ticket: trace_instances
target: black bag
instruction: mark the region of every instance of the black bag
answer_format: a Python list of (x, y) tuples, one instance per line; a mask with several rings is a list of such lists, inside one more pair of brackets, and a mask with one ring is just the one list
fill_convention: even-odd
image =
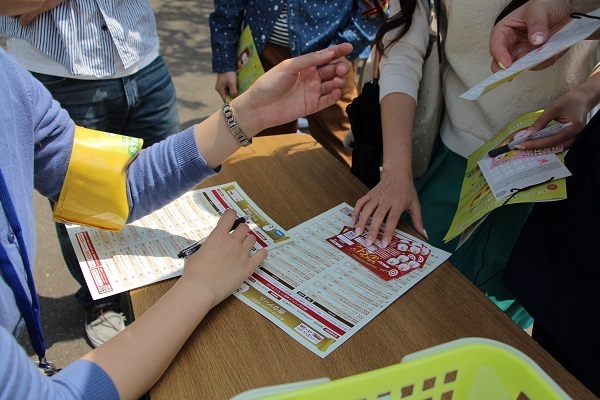
[[(381, 112), (379, 100), (379, 91), (378, 78), (374, 78), (373, 80), (364, 84), (362, 91), (346, 108), (353, 136), (352, 146), (352, 161), (351, 172), (362, 181), (365, 185), (371, 189), (380, 181), (380, 168), (383, 150), (382, 145), (382, 131)], [(376, 66), (373, 71), (377, 71)]]

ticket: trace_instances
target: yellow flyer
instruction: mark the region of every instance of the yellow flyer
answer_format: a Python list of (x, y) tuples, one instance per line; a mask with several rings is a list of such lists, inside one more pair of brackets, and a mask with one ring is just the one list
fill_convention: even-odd
[[(238, 74), (237, 85), (238, 93), (240, 94), (247, 90), (264, 72), (258, 53), (256, 49), (250, 28), (250, 26), (246, 26), (241, 35), (238, 44), (236, 68), (237, 76)], [(228, 94), (227, 99), (228, 101), (233, 100)]]
[[(444, 238), (445, 243), (461, 234), (470, 227), (479, 221), (492, 211), (504, 204), (505, 200), (496, 200), (477, 162), (485, 157), (489, 151), (512, 141), (518, 133), (530, 127), (544, 110), (540, 110), (524, 114), (514, 120), (500, 132), (471, 155), (468, 159), (457, 210), (448, 232)], [(547, 182), (519, 192), (508, 200), (507, 204), (560, 200), (566, 198), (566, 183), (564, 178)], [(564, 153), (557, 154), (560, 161), (564, 164)]]

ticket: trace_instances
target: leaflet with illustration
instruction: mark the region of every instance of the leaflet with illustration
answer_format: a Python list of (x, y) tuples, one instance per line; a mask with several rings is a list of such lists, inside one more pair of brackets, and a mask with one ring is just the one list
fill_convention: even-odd
[(223, 212), (228, 209), (235, 209), (239, 216), (250, 214), (252, 219), (248, 223), (251, 232), (257, 239), (255, 250), (262, 248), (270, 249), (291, 240), (285, 231), (265, 214), (247, 195), (236, 182), (189, 192), (168, 205), (139, 220), (127, 225), (120, 232), (115, 232), (80, 226), (66, 226), (84, 276), (93, 298), (98, 299), (140, 287), (148, 284), (182, 275), (184, 260), (178, 258), (177, 254), (184, 248), (205, 237), (212, 231)]
[[(462, 234), (460, 244), (464, 243), (479, 222), (492, 211), (505, 203), (510, 204), (558, 200), (567, 198), (565, 178), (553, 179), (568, 176), (569, 172), (564, 167), (564, 153), (553, 154), (553, 149), (530, 150), (521, 155), (518, 151), (511, 151), (495, 158), (495, 162), (486, 155), (489, 151), (509, 143), (524, 130), (530, 127), (541, 114), (541, 110), (524, 114), (514, 120), (490, 140), (468, 157), (466, 170), (462, 185), (458, 207), (448, 232), (444, 238), (446, 242)], [(495, 187), (498, 197), (495, 196), (483, 173), (481, 166), (487, 169), (486, 173)], [(526, 189), (522, 189), (541, 182), (545, 182)], [(513, 189), (518, 189), (515, 195)]]
[[(238, 94), (240, 94), (247, 90), (260, 76), (264, 74), (264, 70), (252, 36), (251, 30), (249, 25), (247, 25), (242, 32), (238, 43), (237, 52), (236, 68), (237, 78), (237, 84)], [(232, 100), (231, 96), (227, 95), (226, 101), (230, 101)]]
[(358, 236), (351, 227), (352, 206), (343, 203), (326, 212), (289, 230), (288, 235), (294, 240), (269, 251), (269, 255), (258, 270), (250, 276), (234, 295), (263, 315), (308, 349), (323, 358), (335, 350), (388, 306), (448, 258), (451, 255), (397, 229), (392, 242), (387, 248), (381, 248), (379, 240), (370, 246), (366, 246), (364, 233)]

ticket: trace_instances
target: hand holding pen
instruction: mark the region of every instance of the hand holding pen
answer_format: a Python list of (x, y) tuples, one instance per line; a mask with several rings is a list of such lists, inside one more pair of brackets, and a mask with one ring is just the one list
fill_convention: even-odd
[(550, 125), (543, 129), (528, 136), (524, 136), (514, 140), (507, 144), (499, 147), (488, 152), (488, 156), (492, 158), (505, 153), (512, 150), (516, 149), (522, 143), (526, 141), (530, 141), (547, 137), (552, 136), (558, 133), (563, 130), (563, 129), (573, 125), (571, 121), (567, 123), (558, 123)]
[[(187, 258), (199, 249), (206, 241), (207, 237), (204, 237), (191, 245), (181, 250), (178, 254), (178, 258)], [(239, 224), (247, 222), (251, 217), (251, 215), (244, 215), (244, 216), (237, 218), (234, 222), (230, 230), (230, 232), (236, 229), (239, 225)]]

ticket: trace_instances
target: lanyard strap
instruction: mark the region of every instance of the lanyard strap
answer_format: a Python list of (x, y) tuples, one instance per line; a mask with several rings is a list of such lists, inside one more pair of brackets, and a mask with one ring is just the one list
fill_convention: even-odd
[(22, 229), (20, 224), (7, 188), (5, 178), (0, 170), (0, 200), (11, 229), (17, 239), (20, 254), (26, 274), (27, 283), (31, 298), (30, 302), (24, 289), (20, 282), (19, 277), (4, 247), (0, 245), (0, 269), (7, 283), (12, 290), (19, 310), (25, 321), (32, 346), (39, 358), (39, 363), (42, 368), (46, 363), (45, 357), (46, 347), (41, 325), (40, 309), (36, 292), (27, 251), (23, 237)]

